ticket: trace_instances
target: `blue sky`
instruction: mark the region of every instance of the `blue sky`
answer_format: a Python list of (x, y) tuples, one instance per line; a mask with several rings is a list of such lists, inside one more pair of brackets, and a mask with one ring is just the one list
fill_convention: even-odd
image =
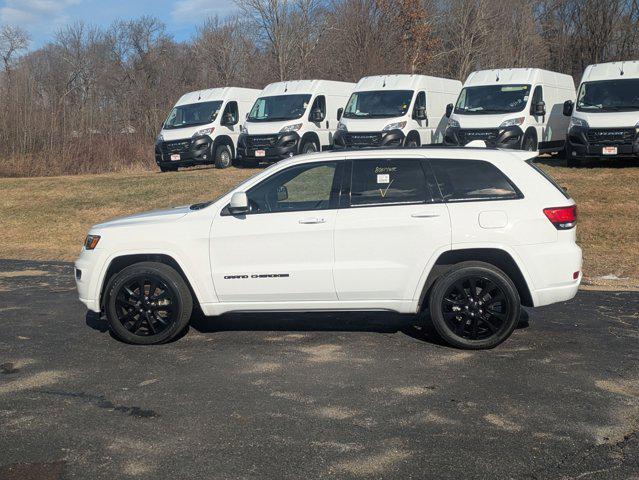
[(148, 14), (160, 18), (167, 26), (167, 31), (179, 40), (188, 39), (193, 33), (197, 25), (208, 16), (218, 15), (222, 18), (233, 12), (236, 8), (232, 0), (73, 0), (0, 0), (0, 24), (20, 25), (30, 33), (32, 40), (32, 48), (36, 48), (49, 41), (60, 27), (76, 21), (83, 21), (87, 24), (103, 26), (110, 24), (113, 20), (133, 18)]

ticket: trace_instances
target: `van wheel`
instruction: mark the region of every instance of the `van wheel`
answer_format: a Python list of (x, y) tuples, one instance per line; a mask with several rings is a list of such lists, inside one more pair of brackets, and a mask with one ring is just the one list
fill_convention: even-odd
[(168, 265), (154, 262), (142, 262), (130, 266), (117, 273), (110, 281), (106, 291), (106, 315), (112, 332), (119, 338), (128, 343), (143, 345), (164, 343), (176, 337), (187, 325), (190, 319), (193, 307), (193, 301), (189, 289), (181, 275)]
[(429, 299), (429, 310), (434, 327), (444, 340), (455, 347), (466, 349), (490, 349), (500, 344), (511, 335), (518, 323), (521, 308), (519, 295), (514, 284), (506, 274), (492, 265), (481, 262), (463, 262), (456, 265), (447, 273), (438, 279), (431, 292)]
[(535, 139), (532, 135), (527, 135), (524, 139), (522, 147), (524, 151), (536, 151), (537, 149), (537, 143)]
[(416, 148), (420, 145), (418, 145), (418, 141), (413, 137), (412, 137), (405, 143), (405, 147), (408, 148)]
[(302, 154), (307, 154), (314, 153), (319, 151), (319, 148), (314, 141), (309, 141), (304, 143), (301, 150)]
[(216, 148), (215, 153), (215, 159), (214, 163), (216, 168), (223, 169), (229, 167), (232, 163), (232, 156), (231, 151), (228, 145), (221, 145)]

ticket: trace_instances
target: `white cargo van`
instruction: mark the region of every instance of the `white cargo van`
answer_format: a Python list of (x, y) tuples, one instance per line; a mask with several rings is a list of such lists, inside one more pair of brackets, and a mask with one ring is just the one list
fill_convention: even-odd
[(591, 65), (586, 68), (582, 78), (576, 103), (576, 109), (572, 102), (566, 102), (564, 114), (568, 116), (572, 115), (566, 143), (566, 155), (569, 166), (579, 166), (583, 158), (631, 158), (639, 161), (639, 61), (625, 61)]
[(230, 165), (237, 149), (237, 141), (242, 127), (240, 123), (245, 117), (261, 90), (231, 87), (224, 87), (190, 92), (181, 97), (169, 114), (156, 141), (155, 148), (156, 163), (162, 171), (173, 171), (181, 167), (212, 163), (218, 168), (225, 168)]
[(273, 83), (264, 88), (255, 102), (247, 118), (239, 140), (238, 151), (238, 160), (243, 165), (255, 165), (262, 162), (273, 162), (302, 153), (309, 153), (328, 149), (332, 144), (332, 139), (338, 124), (340, 114), (355, 85), (351, 83), (321, 80), (299, 80)]
[(467, 79), (455, 105), (449, 105), (447, 109), (449, 120), (444, 143), (455, 145), (465, 145), (474, 140), (482, 140), (489, 146), (503, 148), (538, 151), (546, 153), (563, 151), (568, 124), (568, 120), (563, 114), (563, 102), (575, 100), (575, 91), (574, 82), (571, 76), (535, 68), (514, 68), (478, 71), (471, 73)]
[(358, 82), (342, 116), (334, 141), (335, 147), (406, 146), (412, 147), (434, 143), (441, 143), (447, 121), (445, 114), (447, 104), (455, 101), (461, 89), (461, 81), (420, 75), (385, 75), (365, 77)]

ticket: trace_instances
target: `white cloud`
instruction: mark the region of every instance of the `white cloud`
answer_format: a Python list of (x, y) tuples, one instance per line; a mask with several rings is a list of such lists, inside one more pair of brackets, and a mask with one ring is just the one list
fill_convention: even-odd
[(171, 14), (174, 21), (182, 23), (201, 23), (205, 18), (217, 15), (222, 18), (236, 10), (236, 6), (232, 0), (180, 0), (176, 2)]
[(51, 33), (66, 23), (70, 19), (66, 10), (75, 5), (79, 4), (81, 0), (6, 0), (0, 10), (0, 24), (4, 24), (17, 25), (23, 27), (33, 35), (38, 36), (43, 33)]

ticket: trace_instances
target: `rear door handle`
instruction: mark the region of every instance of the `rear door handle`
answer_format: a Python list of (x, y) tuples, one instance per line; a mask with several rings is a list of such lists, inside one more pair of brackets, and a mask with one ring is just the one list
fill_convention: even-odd
[(299, 223), (302, 224), (321, 224), (326, 222), (327, 221), (323, 218), (305, 218), (307, 219), (303, 219), (299, 220)]
[(424, 212), (419, 212), (421, 213), (415, 213), (411, 214), (411, 217), (416, 218), (436, 218), (441, 216), (440, 214)]

